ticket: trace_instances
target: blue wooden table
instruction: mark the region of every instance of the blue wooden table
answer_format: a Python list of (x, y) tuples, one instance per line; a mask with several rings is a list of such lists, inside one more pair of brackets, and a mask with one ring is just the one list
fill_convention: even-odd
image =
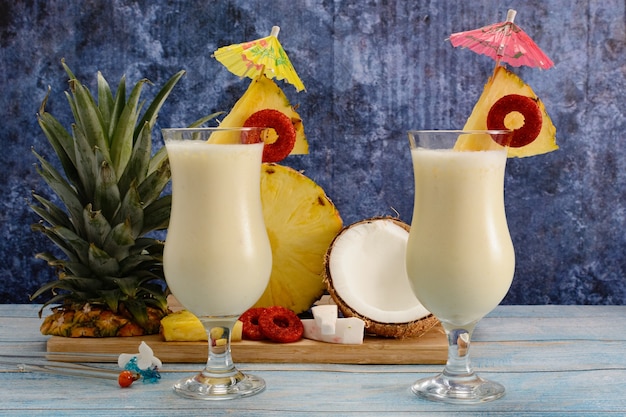
[[(114, 380), (74, 377), (32, 372), (20, 372), (12, 365), (0, 365), (0, 414), (28, 415), (133, 416), (163, 415), (310, 416), (454, 415), (475, 416), (498, 415), (524, 416), (597, 415), (626, 415), (626, 306), (500, 306), (480, 323), (475, 333), (472, 351), (475, 366), (481, 375), (502, 382), (507, 387), (507, 396), (497, 401), (480, 405), (464, 406), (433, 403), (417, 398), (408, 389), (415, 379), (440, 371), (441, 365), (241, 364), (242, 370), (255, 373), (267, 380), (267, 390), (259, 395), (241, 400), (212, 402), (188, 400), (177, 397), (170, 389), (172, 383), (184, 375), (197, 371), (202, 366), (193, 364), (164, 364), (161, 381), (153, 385), (137, 382), (127, 389), (121, 389)], [(45, 350), (46, 337), (39, 335), (38, 307), (30, 305), (0, 305), (0, 352), (41, 352)], [(114, 370), (115, 364), (96, 364)]]

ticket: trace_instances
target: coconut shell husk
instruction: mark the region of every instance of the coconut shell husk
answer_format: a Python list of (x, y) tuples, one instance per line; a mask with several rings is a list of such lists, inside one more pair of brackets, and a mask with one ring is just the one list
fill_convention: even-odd
[(338, 307), (342, 314), (346, 317), (356, 317), (364, 321), (367, 334), (381, 337), (402, 339), (413, 337), (418, 337), (425, 333), (439, 323), (439, 320), (432, 314), (417, 320), (404, 323), (383, 323), (364, 316), (350, 307), (334, 289), (332, 278), (330, 271), (330, 255), (335, 242), (341, 235), (345, 231), (350, 228), (362, 224), (377, 221), (391, 221), (410, 232), (410, 226), (397, 218), (389, 216), (384, 216), (365, 219), (345, 227), (340, 231), (330, 244), (325, 256), (324, 263), (324, 281), (329, 294)]

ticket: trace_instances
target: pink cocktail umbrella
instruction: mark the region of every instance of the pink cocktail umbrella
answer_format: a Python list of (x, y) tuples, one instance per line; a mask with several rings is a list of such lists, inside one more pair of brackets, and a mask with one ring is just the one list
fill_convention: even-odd
[(523, 66), (536, 67), (547, 70), (555, 65), (552, 61), (521, 28), (514, 23), (517, 11), (509, 9), (506, 21), (476, 29), (452, 34), (449, 39), (454, 47), (462, 47), (467, 48), (477, 53), (488, 56), (495, 60), (497, 67), (502, 62), (516, 67)]

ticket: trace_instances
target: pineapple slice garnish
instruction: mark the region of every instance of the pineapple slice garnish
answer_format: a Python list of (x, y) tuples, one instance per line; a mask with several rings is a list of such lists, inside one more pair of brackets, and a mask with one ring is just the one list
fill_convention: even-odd
[[(463, 130), (487, 130), (487, 116), (494, 103), (504, 96), (514, 94), (521, 95), (533, 99), (537, 104), (542, 115), (542, 125), (538, 136), (531, 143), (518, 148), (510, 147), (508, 151), (508, 157), (527, 157), (547, 153), (558, 149), (556, 142), (556, 128), (547, 113), (544, 105), (529, 85), (516, 75), (500, 65), (486, 84), (482, 93), (465, 125)], [(488, 149), (487, 144), (480, 142), (486, 137), (474, 135), (464, 135), (456, 145), (455, 150), (475, 150)], [(524, 122), (520, 114), (512, 111), (505, 120), (506, 127), (512, 130), (520, 127)]]
[[(258, 111), (266, 109), (272, 109), (280, 111), (290, 118), (294, 126), (296, 133), (296, 142), (290, 154), (308, 154), (308, 142), (305, 135), (302, 120), (278, 85), (272, 80), (261, 74), (258, 78), (252, 80), (247, 90), (235, 104), (232, 109), (224, 119), (220, 122), (220, 127), (238, 127), (243, 126), (246, 121), (250, 116)], [(227, 143), (233, 140), (227, 136), (221, 133), (213, 133), (208, 141), (211, 143)]]

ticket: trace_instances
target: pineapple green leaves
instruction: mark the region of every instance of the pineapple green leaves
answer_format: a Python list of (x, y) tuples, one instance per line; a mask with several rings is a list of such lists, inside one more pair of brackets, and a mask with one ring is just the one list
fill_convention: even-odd
[(158, 113), (184, 71), (180, 71), (168, 80), (145, 110), (141, 94), (147, 80), (138, 81), (127, 96), (126, 79), (122, 77), (114, 95), (105, 78), (99, 72), (97, 78), (97, 101), (86, 86), (79, 82), (64, 61), (63, 66), (70, 79), (70, 91), (65, 93), (75, 121), (68, 132), (45, 108), (49, 91), (38, 113), (39, 124), (61, 163), (62, 173), (34, 150), (38, 162), (37, 171), (62, 204), (55, 203), (34, 192), (31, 208), (42, 220), (31, 228), (47, 236), (64, 255), (62, 259), (48, 252), (36, 254), (38, 258), (45, 260), (58, 271), (58, 279), (44, 285), (32, 295), (32, 299), (51, 291), (53, 296), (45, 305), (54, 303), (71, 304), (99, 303), (116, 312), (123, 305), (140, 325), (148, 320), (147, 306), (166, 312), (167, 307), (162, 268), (162, 242), (149, 236), (150, 232), (167, 228), (172, 196), (162, 194), (171, 176), (164, 146), (152, 155), (152, 132)]

